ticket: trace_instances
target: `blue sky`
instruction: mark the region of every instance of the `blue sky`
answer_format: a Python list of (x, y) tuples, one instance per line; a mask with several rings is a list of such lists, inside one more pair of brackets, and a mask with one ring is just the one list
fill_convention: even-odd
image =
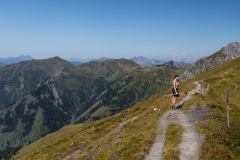
[(81, 59), (106, 57), (111, 58), (131, 58), (135, 56), (143, 56), (149, 58), (177, 54), (209, 55), (217, 51), (231, 42), (240, 42), (240, 22), (239, 18), (240, 12), (240, 0), (0, 0), (0, 58), (13, 57), (21, 55), (29, 55), (36, 59), (57, 56), (64, 58), (77, 58)]

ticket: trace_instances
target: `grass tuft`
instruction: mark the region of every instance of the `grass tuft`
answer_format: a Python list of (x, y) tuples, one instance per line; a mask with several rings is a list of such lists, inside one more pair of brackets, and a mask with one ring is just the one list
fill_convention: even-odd
[(170, 124), (168, 127), (166, 135), (167, 135), (164, 146), (164, 151), (163, 149), (164, 154), (163, 155), (163, 159), (167, 160), (171, 159), (172, 160), (176, 160), (178, 159), (178, 155), (179, 151), (177, 147), (180, 143), (182, 138), (182, 136), (184, 129), (180, 124)]

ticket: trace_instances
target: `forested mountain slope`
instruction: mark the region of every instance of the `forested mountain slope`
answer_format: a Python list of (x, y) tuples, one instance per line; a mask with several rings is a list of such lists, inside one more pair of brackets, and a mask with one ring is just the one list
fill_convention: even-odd
[(99, 119), (113, 115), (134, 105), (152, 96), (165, 90), (170, 87), (169, 82), (175, 74), (184, 72), (181, 70), (179, 71), (166, 68), (143, 67), (130, 60), (123, 59), (113, 60), (109, 60), (102, 62), (91, 62), (76, 66), (71, 65), (70, 63), (58, 57), (42, 60), (31, 60), (9, 65), (0, 68), (0, 125), (0, 139), (2, 143), (0, 147), (1, 151), (28, 144), (44, 136), (49, 133), (56, 131), (66, 125), (76, 123), (90, 121)]

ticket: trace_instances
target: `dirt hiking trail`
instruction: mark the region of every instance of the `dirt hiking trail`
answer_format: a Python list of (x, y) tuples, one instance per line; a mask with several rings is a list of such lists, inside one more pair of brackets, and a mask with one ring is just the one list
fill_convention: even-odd
[(169, 107), (169, 111), (168, 111), (159, 119), (158, 126), (158, 132), (156, 136), (155, 140), (150, 150), (149, 154), (145, 156), (145, 160), (160, 160), (163, 158), (163, 154), (164, 144), (166, 137), (166, 131), (168, 127), (169, 124), (173, 123), (182, 125), (184, 129), (181, 142), (177, 148), (175, 148), (179, 150), (179, 155), (178, 155), (180, 160), (195, 160), (199, 159), (199, 156), (200, 148), (204, 140), (204, 135), (198, 133), (195, 128), (194, 124), (197, 122), (202, 121), (207, 121), (206, 117), (210, 114), (210, 110), (203, 106), (198, 105), (187, 111), (181, 111), (182, 106), (185, 101), (190, 99), (192, 95), (199, 91), (200, 89), (200, 84), (197, 82), (194, 83), (198, 86), (187, 95), (179, 102), (176, 104), (177, 108), (176, 110), (170, 110), (170, 105)]

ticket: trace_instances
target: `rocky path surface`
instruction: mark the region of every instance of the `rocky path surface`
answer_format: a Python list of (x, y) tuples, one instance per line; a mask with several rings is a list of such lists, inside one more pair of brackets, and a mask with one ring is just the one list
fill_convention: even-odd
[(177, 104), (177, 110), (170, 110), (165, 113), (159, 120), (158, 127), (158, 131), (159, 131), (149, 153), (145, 158), (145, 160), (161, 160), (163, 156), (163, 152), (164, 144), (166, 137), (166, 131), (170, 123), (177, 123), (182, 125), (184, 129), (181, 142), (177, 148), (179, 151), (179, 159), (182, 160), (197, 160), (199, 157), (200, 148), (204, 140), (204, 135), (198, 133), (195, 128), (194, 124), (198, 121), (206, 121), (207, 114), (211, 114), (209, 110), (203, 106), (197, 106), (190, 110), (186, 111), (181, 111), (182, 106), (185, 101), (190, 99), (192, 94), (198, 92), (200, 88), (200, 84), (196, 82), (197, 86), (194, 90), (193, 90), (179, 102)]

